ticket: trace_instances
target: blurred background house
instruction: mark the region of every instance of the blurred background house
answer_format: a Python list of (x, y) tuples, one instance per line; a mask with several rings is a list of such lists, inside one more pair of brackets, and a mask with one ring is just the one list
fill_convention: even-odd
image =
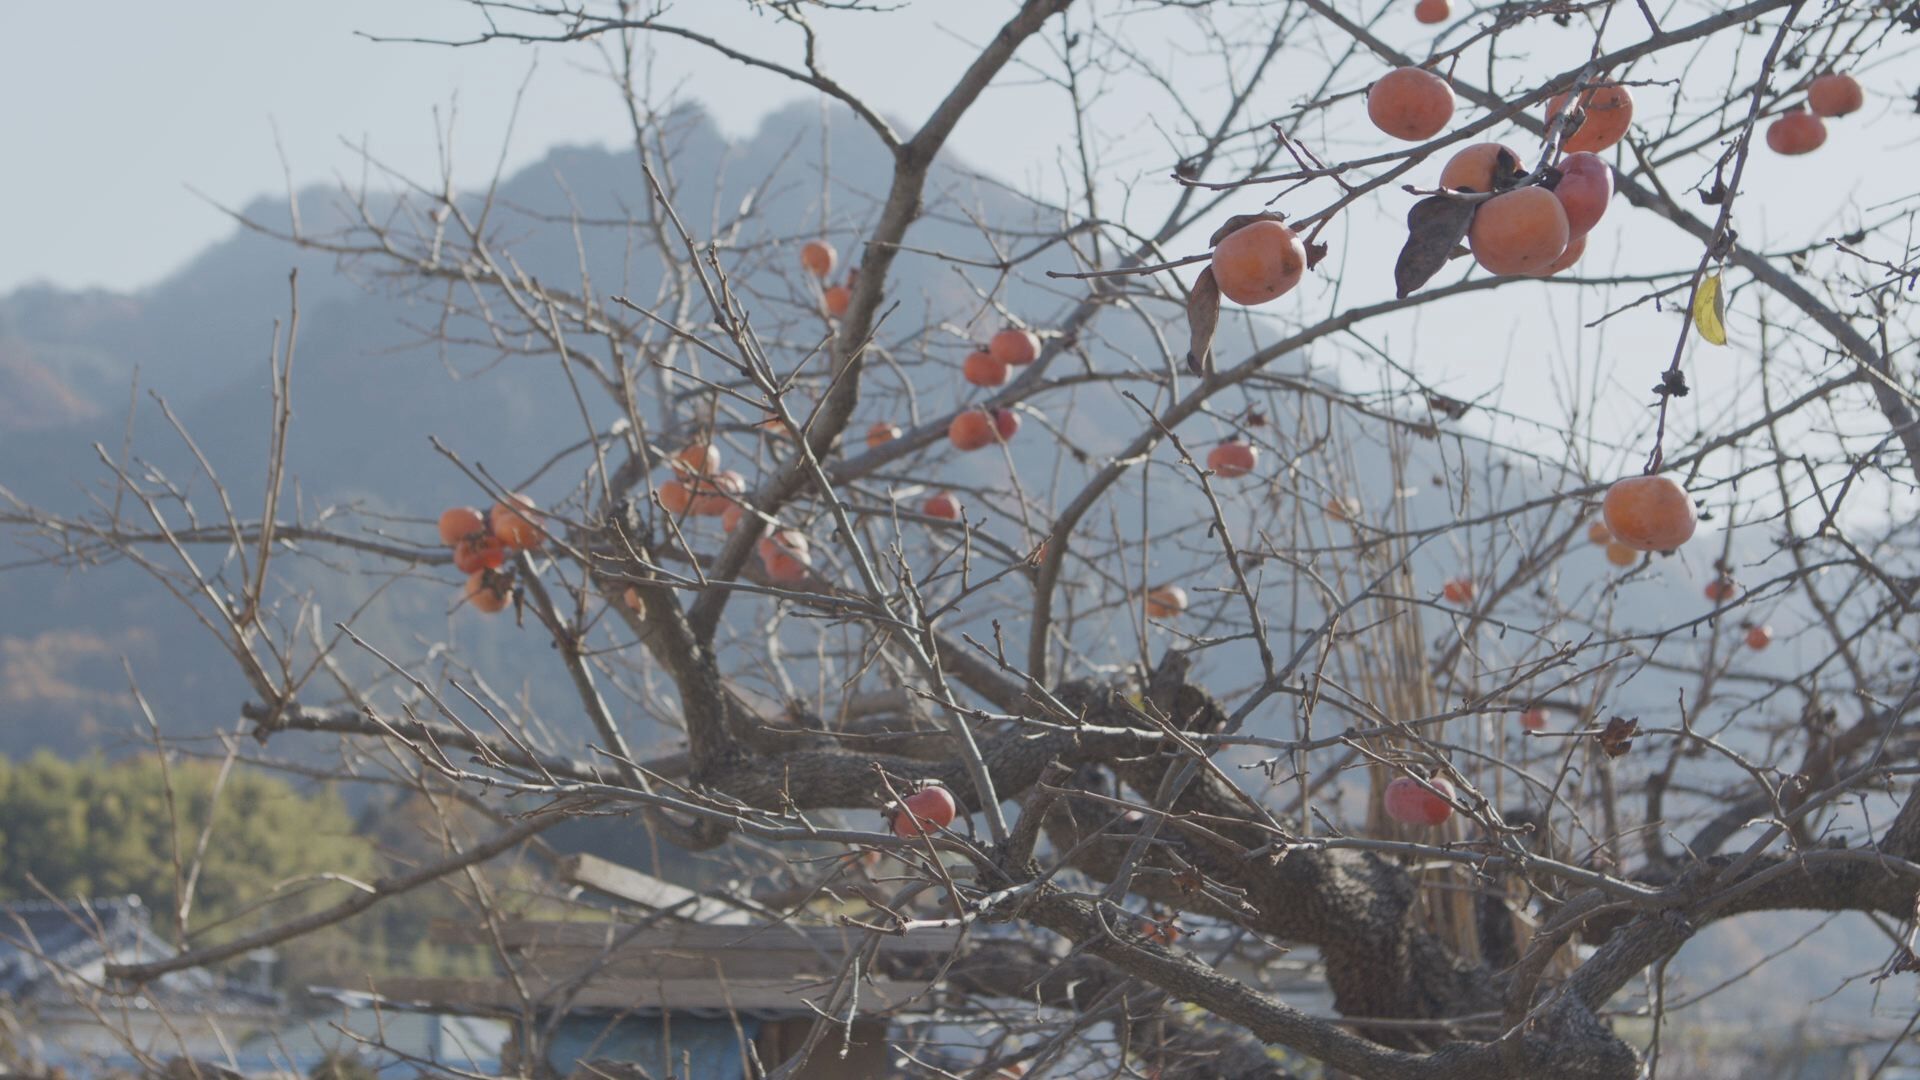
[(65, 902), (17, 901), (0, 905), (0, 1072), (80, 1076), (181, 1071), (180, 1062), (196, 1062), (203, 1077), (227, 1070), (250, 1077), (315, 1075), (328, 1062), (354, 1060), (380, 1075), (416, 1075), (421, 1062), (439, 1062), (483, 1072), (496, 1069), (507, 1025), (481, 1018), (407, 1012), (383, 1016), (366, 997), (336, 1000), (337, 1012), (303, 1015), (272, 983), (273, 953), (262, 949), (246, 957), (241, 977), (194, 968), (162, 975), (133, 993), (106, 993), (105, 965), (161, 959), (177, 952), (152, 925), (152, 909), (135, 896)]
[(18, 901), (0, 905), (0, 1006), (11, 1015), (10, 1036), (15, 1054), (25, 1060), (75, 1069), (136, 1064), (143, 1055), (163, 1060), (178, 1056), (217, 1059), (230, 1047), (278, 1024), (286, 1013), (284, 999), (266, 984), (271, 953), (254, 958), (255, 978), (243, 980), (194, 969), (171, 973), (126, 996), (100, 993), (107, 963), (149, 961), (176, 952), (152, 926), (151, 911), (137, 896), (71, 901)]

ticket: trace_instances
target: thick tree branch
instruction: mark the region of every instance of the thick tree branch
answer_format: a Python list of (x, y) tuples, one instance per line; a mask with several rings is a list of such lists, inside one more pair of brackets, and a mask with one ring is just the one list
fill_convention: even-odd
[(213, 964), (313, 932), (356, 915), (383, 901), (436, 881), (449, 874), (488, 860), (569, 818), (562, 814), (544, 814), (502, 831), (483, 842), (422, 866), (405, 875), (377, 880), (366, 891), (357, 891), (345, 900), (305, 916), (219, 944), (191, 949), (163, 960), (131, 964), (106, 964), (105, 977), (140, 984), (167, 973)]

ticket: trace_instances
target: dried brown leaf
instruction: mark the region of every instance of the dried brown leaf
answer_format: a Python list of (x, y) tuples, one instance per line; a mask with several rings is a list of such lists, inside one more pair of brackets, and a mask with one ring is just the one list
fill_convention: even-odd
[(1207, 370), (1210, 344), (1219, 320), (1221, 294), (1212, 270), (1210, 266), (1201, 272), (1190, 291), (1187, 305), (1190, 328), (1190, 347), (1187, 356), (1188, 370), (1197, 375)]
[(1505, 192), (1518, 186), (1528, 175), (1528, 170), (1516, 155), (1503, 147), (1496, 155), (1492, 189), (1496, 192)]
[(1187, 866), (1176, 872), (1173, 876), (1173, 880), (1183, 893), (1191, 895), (1199, 891), (1205, 885), (1205, 879), (1203, 875), (1196, 867)]
[(1444, 266), (1468, 231), (1476, 203), (1445, 196), (1432, 196), (1415, 203), (1408, 213), (1409, 236), (1395, 266), (1396, 296), (1403, 299), (1423, 285)]
[(1610, 718), (1603, 730), (1594, 737), (1602, 750), (1609, 758), (1619, 758), (1631, 750), (1633, 739), (1638, 735), (1638, 721), (1615, 716)]
[(1216, 246), (1229, 235), (1248, 225), (1262, 221), (1272, 221), (1284, 223), (1286, 215), (1274, 212), (1265, 212), (1257, 214), (1232, 216), (1209, 238), (1209, 247)]

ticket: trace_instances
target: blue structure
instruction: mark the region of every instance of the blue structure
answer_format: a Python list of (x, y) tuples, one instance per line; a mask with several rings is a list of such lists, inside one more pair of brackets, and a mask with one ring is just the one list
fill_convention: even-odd
[(676, 1010), (669, 1020), (658, 1013), (622, 1016), (573, 1012), (560, 1019), (547, 1046), (547, 1061), (560, 1076), (572, 1075), (583, 1062), (600, 1061), (634, 1062), (658, 1073), (672, 1065), (673, 1075), (708, 1080), (746, 1080), (748, 1075), (742, 1039), (751, 1042), (760, 1034), (761, 1019), (750, 1015), (739, 1016), (738, 1028), (729, 1016), (709, 1010)]

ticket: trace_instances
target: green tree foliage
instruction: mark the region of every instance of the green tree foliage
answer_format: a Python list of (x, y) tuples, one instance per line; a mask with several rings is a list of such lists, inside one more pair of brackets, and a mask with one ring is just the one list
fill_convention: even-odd
[[(0, 900), (138, 895), (159, 913), (172, 911), (176, 895), (174, 852), (188, 865), (211, 813), (213, 822), (188, 926), (192, 944), (204, 944), (272, 925), (339, 900), (350, 887), (340, 877), (368, 882), (445, 856), (449, 834), (467, 844), (496, 825), (457, 801), (435, 802), (413, 795), (368, 807), (357, 820), (332, 792), (304, 793), (272, 773), (236, 766), (216, 792), (218, 763), (170, 758), (165, 779), (154, 755), (111, 761), (97, 755), (72, 761), (43, 752), (21, 763), (0, 756)], [(286, 990), (313, 985), (351, 985), (368, 972), (479, 975), (493, 970), (490, 955), (484, 948), (436, 943), (429, 932), (434, 921), (470, 922), (477, 917), (475, 888), (484, 888), (491, 902), (512, 910), (524, 902), (536, 870), (515, 858), (476, 871), (481, 882), (460, 874), (386, 901), (352, 918), (278, 945), (277, 982)], [(171, 918), (157, 913), (157, 927), (171, 938)]]
[[(150, 755), (113, 761), (96, 756), (71, 761), (43, 753), (21, 763), (0, 758), (0, 899), (41, 898), (43, 888), (60, 898), (138, 895), (159, 910), (169, 910), (176, 896), (175, 851), (188, 863), (211, 816), (213, 826), (194, 898), (192, 926), (205, 927), (232, 917), (293, 882), (292, 894), (306, 894), (298, 879), (321, 872), (363, 875), (375, 864), (370, 844), (356, 835), (348, 809), (330, 791), (306, 795), (278, 777), (238, 766), (216, 790), (219, 766), (211, 761), (170, 760), (165, 779), (158, 758)], [(284, 915), (289, 905), (311, 902), (296, 895), (273, 905), (270, 915)], [(171, 807), (166, 793), (166, 778), (172, 782)]]

